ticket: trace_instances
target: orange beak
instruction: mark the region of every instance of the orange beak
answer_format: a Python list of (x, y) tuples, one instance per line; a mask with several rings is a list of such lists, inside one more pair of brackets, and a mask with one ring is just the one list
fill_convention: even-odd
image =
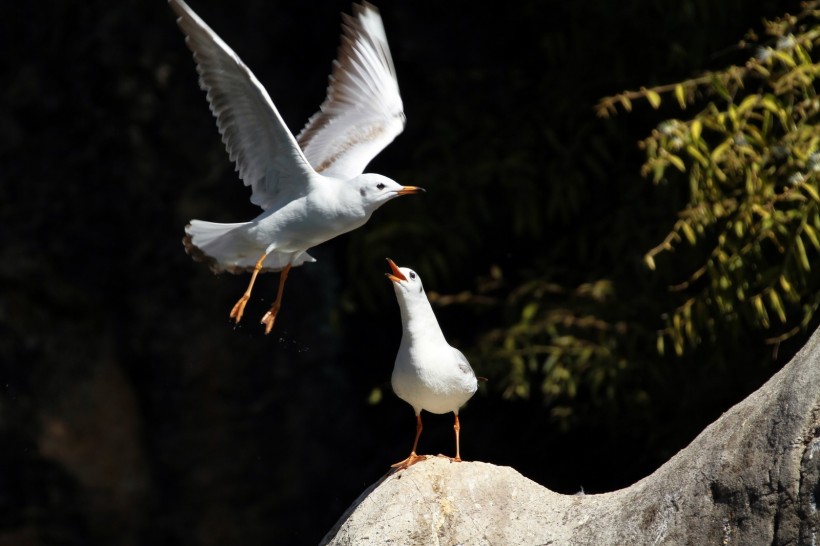
[(387, 258), (387, 261), (390, 266), (392, 270), (392, 274), (388, 273), (386, 275), (391, 281), (396, 282), (401, 282), (407, 280), (405, 276), (391, 259)]
[(414, 194), (419, 193), (427, 191), (421, 187), (411, 186), (403, 186), (402, 189), (397, 192), (397, 195), (403, 195)]

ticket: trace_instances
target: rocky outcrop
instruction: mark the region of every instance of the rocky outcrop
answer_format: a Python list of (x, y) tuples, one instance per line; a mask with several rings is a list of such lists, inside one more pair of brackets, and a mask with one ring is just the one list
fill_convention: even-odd
[[(820, 535), (820, 332), (816, 332), (802, 350), (764, 386), (724, 414), (656, 472), (627, 488), (604, 494), (571, 496), (554, 493), (509, 468), (478, 462), (453, 463), (442, 457), (430, 458), (403, 471), (388, 474), (362, 494), (321, 542), (326, 545), (417, 544), (523, 545), (546, 544), (596, 545), (607, 544), (768, 544), (777, 545), (818, 544)], [(602, 449), (601, 460), (604, 465), (608, 454)]]

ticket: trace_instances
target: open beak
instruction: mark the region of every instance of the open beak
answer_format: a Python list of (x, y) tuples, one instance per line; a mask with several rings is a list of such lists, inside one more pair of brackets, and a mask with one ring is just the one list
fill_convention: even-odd
[(397, 191), (397, 195), (403, 195), (414, 194), (419, 193), (427, 191), (421, 187), (411, 186), (403, 186), (401, 190)]
[(387, 258), (387, 261), (391, 268), (393, 274), (387, 273), (386, 276), (392, 281), (397, 283), (407, 280), (405, 276), (391, 259)]

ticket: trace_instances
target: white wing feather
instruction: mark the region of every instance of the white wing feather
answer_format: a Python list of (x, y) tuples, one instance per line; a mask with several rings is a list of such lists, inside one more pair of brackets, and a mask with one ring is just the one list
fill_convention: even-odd
[(326, 97), (318, 112), (312, 116), (297, 138), (307, 159), (317, 172), (327, 176), (349, 179), (362, 173), (367, 164), (404, 129), (405, 118), (394, 67), (381, 17), (374, 6), (367, 4), (353, 5), (355, 16), (343, 15), (343, 35), (337, 58), (334, 62)]
[(206, 91), (211, 110), (217, 120), (218, 128), (230, 157), (245, 185), (252, 187), (251, 202), (264, 209), (277, 208), (306, 191), (306, 180), (315, 174), (265, 89), (232, 49), (198, 16), (181, 0), (168, 0), (178, 17), (177, 23), (186, 35), (186, 43), (193, 53), (200, 79), (200, 87)]

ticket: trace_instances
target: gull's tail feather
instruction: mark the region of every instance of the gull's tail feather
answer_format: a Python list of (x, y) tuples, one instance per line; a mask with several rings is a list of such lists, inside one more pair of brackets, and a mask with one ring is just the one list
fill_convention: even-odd
[[(196, 261), (205, 262), (214, 273), (228, 272), (233, 273), (249, 272), (253, 270), (257, 262), (266, 250), (265, 246), (260, 246), (253, 238), (248, 236), (245, 228), (252, 222), (226, 224), (192, 220), (185, 228), (186, 234), (182, 241), (187, 253)], [(292, 261), (292, 253), (269, 252), (261, 271), (281, 271), (289, 262), (293, 266), (297, 266), (307, 261), (316, 261), (305, 252)]]
[[(246, 243), (239, 245), (245, 237), (241, 237), (238, 229), (248, 223), (238, 223), (226, 224), (192, 220), (185, 228), (186, 235), (183, 239), (183, 244), (188, 254), (196, 261), (207, 263), (211, 270), (215, 273), (220, 273), (226, 271), (233, 273), (241, 273), (249, 268), (252, 270), (256, 262), (265, 250)], [(246, 259), (251, 263), (245, 264)]]

